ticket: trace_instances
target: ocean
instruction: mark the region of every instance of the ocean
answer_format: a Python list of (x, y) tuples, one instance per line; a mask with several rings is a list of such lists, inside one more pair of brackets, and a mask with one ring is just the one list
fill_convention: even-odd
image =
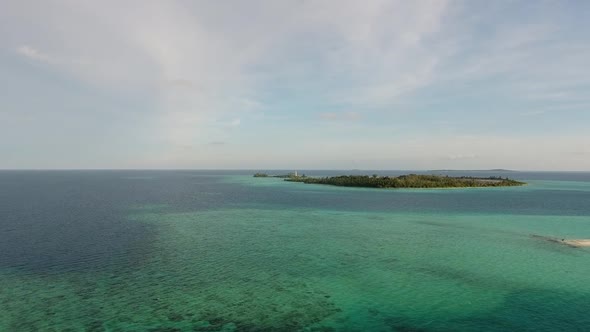
[[(590, 248), (572, 247), (551, 239), (590, 239), (590, 172), (435, 172), (444, 174), (485, 176), (500, 175), (528, 182), (524, 187), (445, 189), (381, 189), (347, 188), (287, 182), (274, 178), (252, 178), (253, 171), (0, 171), (0, 331), (586, 331), (590, 329)], [(298, 171), (308, 175), (365, 174), (400, 175), (410, 171)]]

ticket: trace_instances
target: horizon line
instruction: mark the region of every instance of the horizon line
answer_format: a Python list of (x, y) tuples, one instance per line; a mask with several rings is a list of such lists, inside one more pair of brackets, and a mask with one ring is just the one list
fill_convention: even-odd
[(0, 171), (262, 171), (336, 171), (405, 171), (428, 172), (462, 172), (460, 171), (479, 172), (550, 172), (590, 173), (590, 170), (549, 170), (501, 169), (355, 169), (338, 169), (320, 168), (316, 169), (296, 168), (298, 169), (286, 168), (220, 168), (216, 169), (208, 168), (0, 168)]

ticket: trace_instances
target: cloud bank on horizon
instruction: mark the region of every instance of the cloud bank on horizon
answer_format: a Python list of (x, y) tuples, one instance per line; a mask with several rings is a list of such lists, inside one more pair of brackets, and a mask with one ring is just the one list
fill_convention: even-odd
[(6, 0), (0, 12), (0, 168), (272, 168), (383, 169), (500, 168), (550, 170), (590, 170), (590, 20), (590, 1), (452, 1), (436, 0), (304, 1), (140, 1)]

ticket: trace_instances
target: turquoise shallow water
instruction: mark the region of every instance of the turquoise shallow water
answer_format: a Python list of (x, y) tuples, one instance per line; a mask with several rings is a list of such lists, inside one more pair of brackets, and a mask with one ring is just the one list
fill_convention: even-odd
[(548, 238), (590, 238), (590, 174), (518, 173), (510, 176), (530, 179), (528, 187), (443, 190), (386, 190), (342, 188), (284, 182), (278, 179), (253, 179), (248, 172), (0, 172), (0, 258), (0, 331), (452, 331), (584, 331), (590, 326), (590, 248), (574, 248), (553, 242)]

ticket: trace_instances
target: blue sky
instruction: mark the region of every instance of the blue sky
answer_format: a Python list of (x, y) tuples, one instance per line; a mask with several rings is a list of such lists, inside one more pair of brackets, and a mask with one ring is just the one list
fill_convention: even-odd
[(4, 0), (0, 14), (0, 168), (136, 168), (429, 169), (448, 168), (465, 169), (506, 168), (528, 170), (590, 170), (590, 1), (308, 1), (53, 1)]

